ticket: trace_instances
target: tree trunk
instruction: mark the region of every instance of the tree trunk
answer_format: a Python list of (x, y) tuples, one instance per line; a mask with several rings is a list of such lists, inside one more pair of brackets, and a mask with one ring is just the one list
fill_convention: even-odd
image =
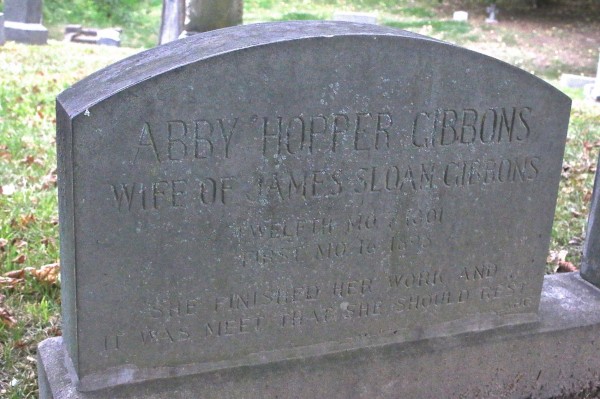
[(177, 39), (182, 31), (185, 17), (185, 0), (163, 0), (161, 24), (159, 39), (159, 44), (163, 44)]

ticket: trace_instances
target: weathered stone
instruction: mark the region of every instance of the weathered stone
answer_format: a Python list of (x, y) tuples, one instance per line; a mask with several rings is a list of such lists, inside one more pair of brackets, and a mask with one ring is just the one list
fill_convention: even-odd
[(202, 391), (202, 398), (345, 398), (449, 398), (540, 398), (563, 397), (600, 385), (600, 339), (600, 291), (580, 279), (577, 273), (546, 276), (540, 307), (540, 323), (533, 328), (502, 328), (484, 332), (468, 333), (450, 337), (433, 338), (414, 343), (402, 343), (335, 354), (317, 359), (294, 360), (249, 368), (222, 370), (205, 374), (119, 387), (109, 390), (94, 392), (77, 392), (70, 380), (66, 363), (67, 358), (60, 338), (45, 341), (40, 347), (38, 365), (48, 372), (47, 379), (41, 380), (41, 389), (52, 390), (55, 399), (106, 399), (111, 398), (134, 399), (172, 399), (195, 398)]
[(453, 14), (453, 20), (456, 21), (463, 22), (468, 21), (468, 12), (464, 11), (455, 11)]
[(9, 40), (21, 43), (30, 44), (42, 45), (47, 43), (48, 35), (48, 31), (44, 26), (40, 24), (26, 23), (14, 22), (6, 20), (5, 23), (5, 35), (7, 40)]
[(596, 101), (600, 101), (600, 47), (598, 50), (599, 56), (598, 61), (597, 72), (596, 76), (595, 83), (591, 91), (592, 96), (591, 94), (592, 99)]
[[(355, 364), (374, 355), (365, 348), (416, 342), (442, 336), (466, 334), (538, 321), (538, 311), (571, 101), (547, 83), (498, 60), (412, 33), (370, 25), (328, 22), (296, 22), (231, 28), (178, 41), (124, 60), (79, 82), (58, 97), (57, 112), (64, 344), (83, 392), (159, 378), (180, 377), (242, 366), (257, 366), (223, 372), (247, 377), (263, 371), (284, 375), (277, 362), (328, 356)], [(306, 387), (326, 393), (328, 386)]]
[(562, 74), (560, 78), (560, 84), (567, 87), (572, 88), (583, 88), (587, 85), (594, 84), (596, 78), (592, 77), (570, 74)]
[(343, 21), (359, 23), (377, 24), (377, 17), (374, 15), (369, 13), (353, 12), (344, 12), (338, 11), (333, 14), (333, 21)]
[(4, 22), (4, 14), (2, 13), (0, 13), (0, 45), (2, 45), (5, 43), (5, 39)]
[[(588, 219), (588, 223), (587, 227), (582, 259), (581, 272), (582, 277), (596, 286), (600, 287), (600, 172), (597, 168), (596, 172), (593, 193)], [(599, 161), (600, 166), (600, 156)]]
[(190, 0), (187, 7), (186, 19), (184, 27), (186, 32), (191, 33), (205, 32), (208, 31), (242, 24), (243, 14), (243, 0)]
[(47, 44), (48, 33), (47, 29), (41, 24), (42, 20), (42, 4), (41, 0), (5, 0), (4, 8), (5, 20), (5, 36), (7, 40), (30, 44)]
[(7, 21), (17, 22), (31, 24), (40, 24), (42, 21), (42, 0), (4, 0), (4, 12)]

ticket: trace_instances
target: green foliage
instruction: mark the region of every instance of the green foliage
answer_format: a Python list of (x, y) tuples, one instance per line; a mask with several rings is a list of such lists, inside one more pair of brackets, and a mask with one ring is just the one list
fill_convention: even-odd
[(392, 14), (397, 14), (405, 16), (410, 16), (418, 18), (432, 18), (435, 16), (435, 12), (432, 9), (423, 7), (401, 7), (399, 8), (394, 8), (390, 10)]
[(245, 0), (244, 2), (244, 6), (245, 10), (266, 9), (272, 8), (275, 2), (275, 0)]
[(61, 0), (44, 0), (44, 16), (47, 21), (59, 21), (73, 23), (81, 23), (81, 21), (92, 21), (101, 24), (108, 22), (119, 24), (127, 23), (130, 19), (131, 13), (138, 11), (141, 5), (146, 6), (150, 5), (148, 1), (126, 0), (104, 0), (100, 1), (88, 0), (72, 0), (68, 2)]
[(463, 34), (468, 33), (471, 29), (470, 25), (466, 22), (458, 21), (427, 20), (417, 20), (415, 21), (387, 21), (383, 24), (387, 26), (395, 27), (400, 29), (419, 28), (427, 26), (431, 26), (433, 32), (444, 32), (456, 34)]
[(51, 34), (57, 38), (62, 36), (61, 26), (67, 24), (79, 24), (89, 27), (99, 28), (112, 27), (119, 27), (123, 28), (122, 41), (124, 46), (135, 47), (151, 47), (156, 46), (160, 24), (161, 8), (162, 0), (72, 0), (68, 1), (60, 0), (44, 0), (44, 20), (46, 25), (59, 27), (59, 29), (51, 29)]
[[(582, 100), (575, 100), (571, 116), (563, 165), (563, 171), (561, 179), (554, 224), (552, 230), (551, 250), (557, 252), (562, 250), (568, 253), (567, 260), (579, 266), (581, 256), (581, 247), (585, 236), (586, 218), (589, 212), (590, 199), (591, 197), (596, 163), (600, 146), (600, 115), (593, 104), (587, 104)], [(574, 94), (579, 97), (583, 97), (580, 90), (571, 90), (570, 94)]]
[[(0, 208), (0, 275), (27, 267), (38, 269), (42, 266), (57, 262), (59, 257), (56, 175), (55, 130), (55, 97), (61, 91), (99, 68), (133, 53), (132, 49), (118, 49), (100, 46), (77, 45), (54, 42), (47, 46), (28, 46), (7, 42), (0, 50), (0, 60), (4, 73), (0, 75)], [(17, 322), (13, 325), (7, 325), (0, 319), (0, 398), (37, 398), (37, 384), (35, 372), (36, 345), (43, 339), (60, 334), (60, 287), (26, 275), (23, 281), (13, 288), (0, 284), (0, 307), (9, 311)]]
[(279, 21), (300, 20), (321, 20), (325, 18), (321, 15), (313, 14), (309, 13), (297, 12), (291, 12), (283, 14), (280, 18), (273, 18), (272, 21)]
[(414, 31), (418, 33), (435, 36), (445, 40), (456, 42), (472, 41), (477, 38), (469, 34), (472, 28), (469, 23), (460, 21), (446, 20), (431, 20), (410, 20), (396, 21), (388, 20), (384, 21), (384, 25), (401, 29)]

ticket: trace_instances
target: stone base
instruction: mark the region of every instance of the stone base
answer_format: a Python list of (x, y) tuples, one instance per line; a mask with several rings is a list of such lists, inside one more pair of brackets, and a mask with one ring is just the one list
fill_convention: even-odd
[(67, 369), (68, 360), (60, 338), (51, 338), (39, 344), (38, 357), (40, 399), (72, 399), (143, 398), (147, 399), (220, 398), (231, 397), (242, 398), (399, 398), (493, 398), (546, 398), (573, 393), (600, 385), (600, 290), (583, 280), (577, 273), (546, 276), (540, 308), (540, 322), (534, 325), (507, 327), (494, 330), (429, 339), (422, 341), (367, 348), (313, 358), (231, 369), (173, 379), (157, 380), (93, 392), (78, 393), (69, 379)]
[(48, 30), (41, 24), (24, 23), (9, 21), (5, 21), (5, 32), (6, 40), (14, 41), (21, 43), (42, 45), (47, 44), (48, 34)]

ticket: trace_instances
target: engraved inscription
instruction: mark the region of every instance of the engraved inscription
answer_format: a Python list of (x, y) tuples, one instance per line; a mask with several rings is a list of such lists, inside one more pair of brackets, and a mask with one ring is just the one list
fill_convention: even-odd
[[(432, 315), (448, 307), (467, 306), (479, 303), (498, 303), (497, 313), (509, 313), (519, 308), (531, 308), (534, 302), (524, 294), (527, 286), (527, 282), (506, 280), (502, 274), (503, 268), (492, 262), (487, 261), (481, 264), (454, 268), (459, 273), (453, 274), (441, 269), (427, 268), (399, 273), (380, 274), (352, 279), (338, 279), (289, 287), (273, 287), (262, 290), (234, 291), (212, 296), (188, 298), (180, 297), (175, 300), (156, 300), (141, 311), (147, 325), (135, 334), (121, 332), (108, 332), (104, 344), (105, 351), (121, 350), (138, 342), (144, 345), (175, 345), (215, 339), (230, 339), (237, 336), (269, 334), (296, 330), (304, 326), (324, 328), (329, 324), (367, 323), (374, 319), (386, 318), (393, 320), (404, 317), (408, 313), (418, 312)], [(468, 284), (461, 288), (448, 289), (448, 284), (462, 279)], [(396, 334), (397, 330), (390, 328), (384, 334)]]
[[(503, 258), (452, 257), (441, 262), (434, 256), (437, 250), (448, 250), (465, 231), (463, 224), (472, 216), (453, 199), (472, 200), (473, 210), (485, 209), (479, 201), (504, 188), (532, 186), (545, 171), (542, 151), (527, 145), (543, 133), (535, 130), (533, 107), (524, 106), (407, 109), (397, 113), (384, 109), (274, 115), (206, 115), (163, 121), (145, 121), (131, 138), (131, 178), (105, 182), (105, 197), (112, 210), (140, 222), (156, 216), (176, 234), (202, 228), (207, 240), (217, 236), (226, 249), (206, 250), (204, 238), (185, 243), (213, 260), (203, 271), (214, 286), (199, 283), (197, 293), (190, 282), (184, 292), (157, 293), (157, 299), (145, 303), (134, 328), (106, 327), (104, 350), (113, 353), (138, 345), (162, 347), (199, 343), (242, 342), (259, 336), (299, 338), (310, 328), (319, 341), (338, 328), (359, 335), (396, 335), (429, 324), (477, 314), (481, 307), (497, 315), (532, 311), (537, 302), (530, 297), (527, 284), (516, 280)], [(238, 167), (239, 159), (252, 155), (252, 166)], [(168, 267), (163, 260), (145, 267), (167, 271)], [(183, 265), (193, 272), (198, 260), (190, 256), (190, 264)], [(247, 210), (230, 220), (228, 214), (239, 209)], [(264, 279), (265, 273), (280, 276), (275, 280)], [(417, 325), (405, 325), (415, 317)], [(202, 218), (219, 214), (208, 222)]]
[[(243, 155), (244, 146), (236, 146), (240, 136), (251, 134), (258, 136), (256, 142), (265, 158), (276, 156), (312, 156), (320, 152), (337, 152), (348, 150), (355, 152), (384, 151), (405, 146), (409, 143), (413, 148), (430, 148), (457, 145), (484, 145), (509, 143), (516, 144), (527, 142), (532, 137), (531, 120), (534, 111), (532, 107), (505, 107), (473, 108), (457, 109), (439, 108), (432, 110), (417, 110), (400, 115), (380, 111), (284, 116), (262, 116), (254, 115), (230, 117), (203, 117), (191, 120), (169, 120), (161, 123), (144, 122), (135, 136), (134, 148), (131, 160), (133, 164), (145, 161), (162, 163), (176, 161), (198, 161), (216, 158), (228, 159), (235, 155)], [(410, 140), (403, 140), (403, 135), (410, 135)]]

